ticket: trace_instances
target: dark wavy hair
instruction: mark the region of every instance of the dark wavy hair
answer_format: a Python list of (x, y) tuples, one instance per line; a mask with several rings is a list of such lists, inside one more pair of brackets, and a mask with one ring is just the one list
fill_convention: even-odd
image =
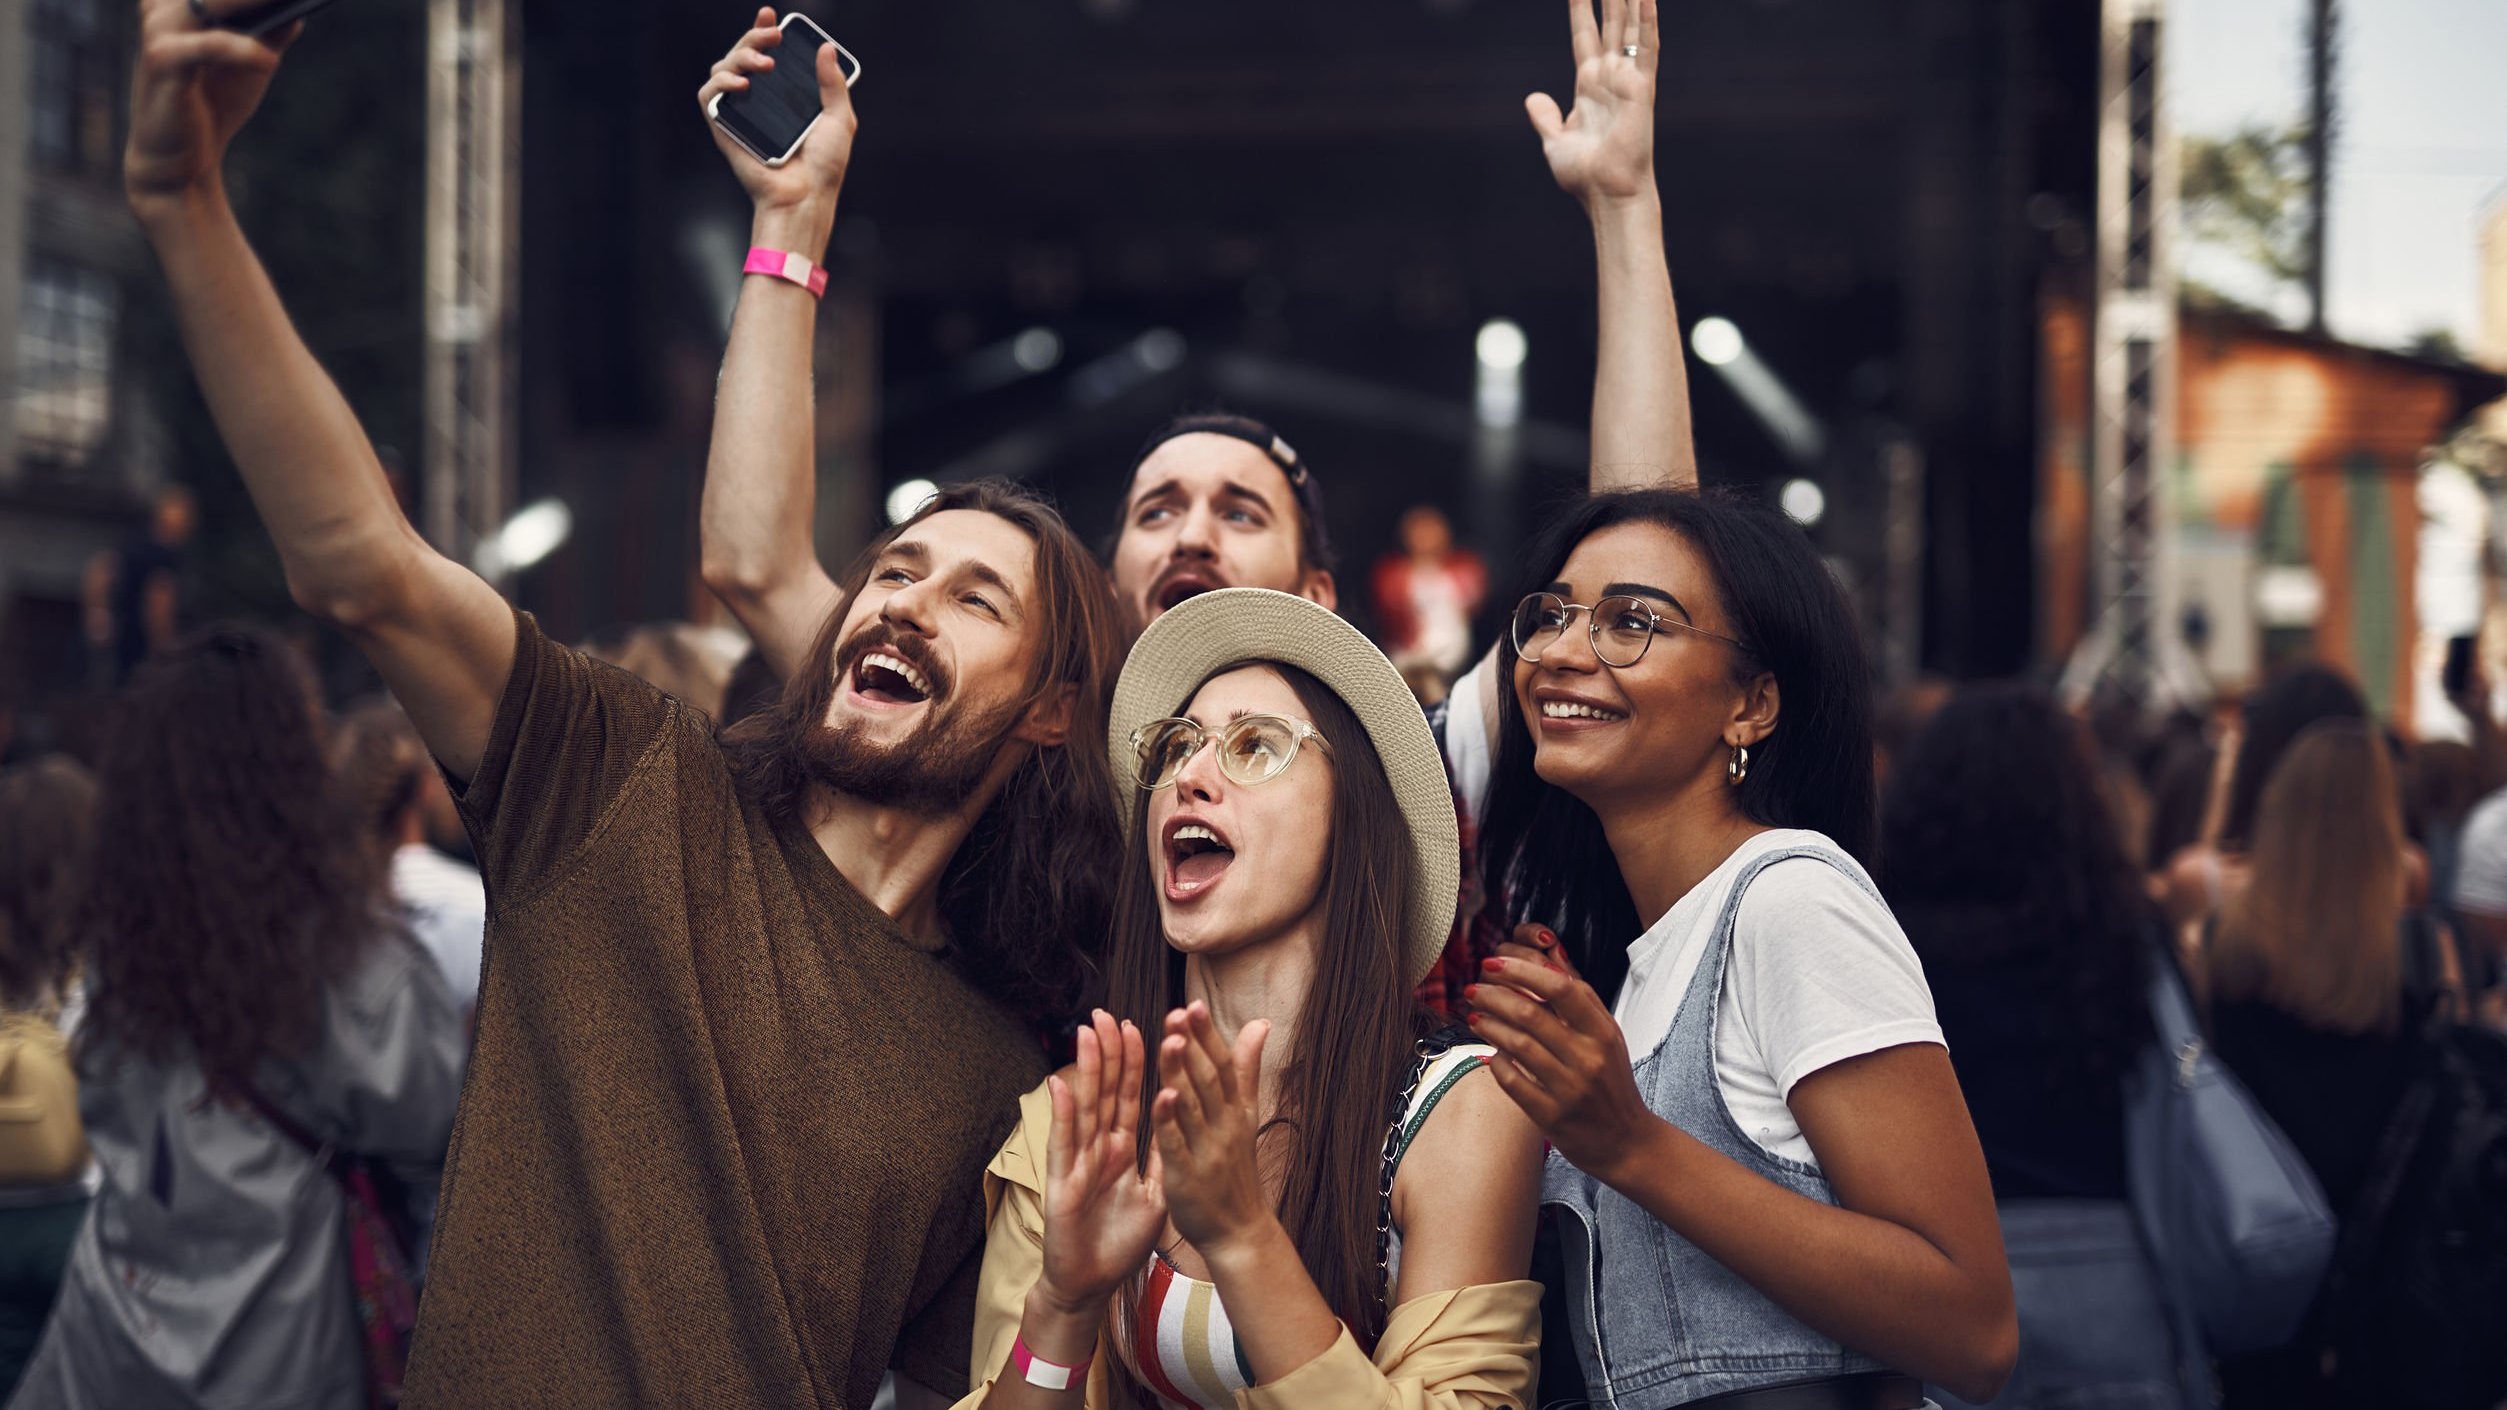
[(72, 908), (79, 893), (91, 841), (97, 788), (90, 772), (67, 757), (54, 754), (0, 773), (0, 1008), (19, 1010), (57, 1003), (75, 967)]
[[(843, 602), (861, 590), (876, 559), (906, 530), (939, 513), (958, 509), (991, 514), (1017, 527), (1035, 543), (1036, 649), (1024, 697), (1030, 702), (1067, 687), (1075, 697), (1066, 744), (1031, 751), (963, 840), (941, 881), (940, 908), (951, 933), (951, 959), (967, 978), (1031, 1024), (1052, 1031), (1073, 1020), (1096, 985), (1120, 844), (1114, 777), (1106, 752), (1106, 720), (1121, 653), (1118, 614), (1104, 571), (1047, 500), (1009, 481), (988, 479), (948, 487), (864, 550), (842, 578)], [(838, 687), (834, 663), (841, 642), (844, 608), (838, 605), (776, 702), (722, 735), (739, 787), (771, 815), (805, 821), (816, 802), (816, 784), (807, 763), (809, 740), (825, 721)]]
[[(1418, 1042), (1434, 1024), (1417, 1002), (1405, 955), (1416, 882), (1409, 830), (1378, 752), (1356, 714), (1340, 696), (1302, 669), (1248, 659), (1212, 671), (1210, 679), (1250, 665), (1274, 671), (1288, 684), (1329, 744), (1333, 786), (1326, 868), (1321, 882), (1323, 927), (1316, 980), (1294, 1027), (1294, 1049), (1286, 1057), (1277, 1119), (1295, 1133), (1278, 1212), (1319, 1292), (1364, 1347), (1372, 1347), (1385, 1322), (1377, 1297), (1376, 1227), (1383, 1146), (1394, 1100), (1407, 1082)], [(1167, 1013), (1185, 1003), (1185, 959), (1165, 941), (1143, 807), (1141, 823), (1121, 845), (1123, 868), (1108, 966), (1111, 1011), (1141, 1027), (1153, 1060), (1144, 1078), (1143, 1113), (1159, 1088), (1153, 1059)], [(1145, 1170), (1151, 1135), (1144, 1120), (1138, 1157)]]
[(2326, 664), (2307, 662), (2282, 671), (2249, 697), (2244, 706), (2242, 738), (2232, 770), (2218, 842), (2222, 852), (2241, 853), (2249, 848), (2256, 829), (2258, 807), (2271, 774), (2295, 740), (2311, 726), (2326, 721), (2365, 721), (2369, 716), (2367, 701), (2350, 677)]
[(2120, 1079), (2152, 1035), (2144, 980), (2160, 918), (2122, 841), (2100, 787), (2088, 733), (2038, 688), (2012, 683), (1968, 687), (1946, 704), (1904, 755), (1884, 802), (1882, 890), (1932, 976), (1974, 972), (2008, 988), (2008, 999), (2069, 1036), (2049, 1046), (2067, 1070), (2038, 1074), (2052, 1090), (2072, 1090), (2078, 1077), (2108, 1084)]
[[(1574, 504), (1541, 535), (1529, 557), (1523, 594), (1547, 589), (1577, 545), (1596, 532), (1623, 523), (1649, 523), (1671, 530), (1692, 546), (1713, 576), (1731, 629), (1748, 647), (1733, 653), (1736, 682), (1772, 674), (1780, 692), (1780, 715), (1771, 734), (1751, 751), (1751, 769), (1735, 791), (1742, 813), (1760, 825), (1820, 831), (1867, 867), (1873, 860), (1875, 824), (1872, 691), (1858, 628), (1838, 583), (1801, 529), (1765, 503), (1722, 492), (1647, 490), (1593, 496)], [(1488, 895), (1506, 897), (1511, 921), (1545, 922), (1556, 931), (1576, 965), (1606, 998), (1615, 994), (1627, 968), (1626, 949), (1645, 929), (1596, 814), (1572, 795), (1541, 780), (1535, 769), (1536, 748), (1511, 686), (1518, 656), (1509, 637), (1498, 644), (1499, 737), (1480, 855)]]
[(315, 1040), (323, 991), (387, 930), (371, 852), (337, 800), (324, 752), (323, 727), (313, 676), (291, 646), (265, 631), (227, 626), (191, 636), (143, 666), (114, 708), (103, 743), (94, 848), (77, 929), (92, 966), (92, 1008), (81, 1040), (167, 1063), (190, 1055), (213, 1082), (247, 1085), (264, 1059), (301, 1056)]

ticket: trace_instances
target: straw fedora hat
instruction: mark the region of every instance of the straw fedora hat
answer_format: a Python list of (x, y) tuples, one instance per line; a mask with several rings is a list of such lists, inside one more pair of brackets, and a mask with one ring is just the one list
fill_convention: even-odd
[(1197, 595), (1160, 616), (1137, 638), (1121, 674), (1112, 705), (1108, 743), (1124, 786), (1120, 793), (1126, 836), (1138, 826), (1144, 794), (1135, 783), (1133, 733), (1148, 722), (1176, 715), (1205, 681), (1222, 668), (1241, 662), (1274, 662), (1302, 669), (1340, 697), (1357, 716), (1376, 750), (1408, 827), (1414, 864), (1411, 922), (1404, 949), (1413, 980), (1424, 978), (1442, 954), (1456, 913), (1461, 879), (1460, 847), (1454, 802), (1440, 750), (1412, 691), (1382, 652), (1358, 630), (1328, 609), (1301, 597), (1268, 589), (1234, 588)]

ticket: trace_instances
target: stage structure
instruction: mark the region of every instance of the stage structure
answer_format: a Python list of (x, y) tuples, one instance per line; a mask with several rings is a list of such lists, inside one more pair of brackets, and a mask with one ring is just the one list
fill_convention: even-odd
[(2200, 702), (2209, 693), (2184, 644), (2175, 576), (2175, 524), (2166, 480), (2175, 457), (2178, 308), (2178, 154), (2165, 107), (2166, 0), (2105, 0), (2099, 140), (2096, 299), (2092, 352), (2092, 524), (2097, 620), (2065, 672), (2064, 694), (2077, 699), (2103, 687), (2154, 709)]
[(513, 507), (519, 435), (516, 413), (516, 278), (518, 241), (520, 82), (518, 4), (513, 0), (430, 0), (425, 288), (425, 421), (423, 531), (439, 550), (467, 561), (482, 538), (500, 527)]

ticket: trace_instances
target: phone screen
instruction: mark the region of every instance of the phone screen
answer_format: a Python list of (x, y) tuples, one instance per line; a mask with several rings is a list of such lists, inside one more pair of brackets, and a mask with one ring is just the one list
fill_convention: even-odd
[[(823, 32), (797, 19), (784, 25), (784, 41), (773, 51), (774, 69), (749, 75), (750, 87), (721, 95), (715, 107), (715, 119), (762, 160), (780, 160), (789, 154), (823, 110), (816, 75), (818, 49), (832, 42)], [(849, 82), (854, 66), (847, 65)]]

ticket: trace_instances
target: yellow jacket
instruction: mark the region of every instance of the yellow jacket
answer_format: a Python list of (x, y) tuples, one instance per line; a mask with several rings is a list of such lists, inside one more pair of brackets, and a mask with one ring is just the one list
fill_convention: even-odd
[[(1536, 1387), (1541, 1284), (1522, 1280), (1460, 1288), (1413, 1299), (1396, 1307), (1371, 1361), (1345, 1327), (1329, 1350), (1285, 1377), (1238, 1393), (1239, 1410), (1521, 1410)], [(954, 1410), (975, 1410), (1007, 1363), (1028, 1293), (1041, 1273), (1045, 1171), (1051, 1114), (1049, 1093), (1042, 1084), (1022, 1098), (1020, 1124), (984, 1172), (989, 1224), (979, 1286), (970, 1378), (975, 1388)], [(1129, 1410), (1112, 1389), (1113, 1348), (1102, 1333), (1084, 1396), (1086, 1410)]]

